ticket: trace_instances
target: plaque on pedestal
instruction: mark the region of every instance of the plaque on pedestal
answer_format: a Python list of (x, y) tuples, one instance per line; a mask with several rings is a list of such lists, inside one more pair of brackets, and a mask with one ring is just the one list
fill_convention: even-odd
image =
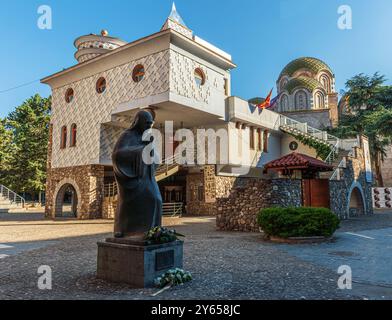
[(98, 243), (98, 262), (97, 274), (98, 278), (108, 281), (118, 283), (125, 283), (135, 288), (146, 288), (154, 286), (154, 280), (169, 270), (175, 268), (183, 268), (183, 241), (176, 241), (171, 243), (156, 245), (147, 245), (146, 241), (129, 238), (124, 238), (118, 239), (114, 238), (110, 238)]

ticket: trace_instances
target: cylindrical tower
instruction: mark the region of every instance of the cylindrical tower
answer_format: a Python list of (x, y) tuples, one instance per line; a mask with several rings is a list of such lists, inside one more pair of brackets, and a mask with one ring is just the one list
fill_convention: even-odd
[(97, 35), (93, 34), (81, 36), (74, 41), (74, 45), (77, 50), (75, 54), (76, 60), (80, 63), (87, 61), (117, 48), (126, 44), (126, 42), (118, 38), (108, 36), (108, 32), (106, 30), (102, 30), (101, 35)]

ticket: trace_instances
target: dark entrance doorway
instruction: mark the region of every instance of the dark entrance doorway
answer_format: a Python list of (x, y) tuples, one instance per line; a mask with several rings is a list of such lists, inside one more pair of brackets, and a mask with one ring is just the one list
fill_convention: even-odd
[(57, 195), (56, 202), (56, 211), (55, 216), (65, 218), (77, 218), (78, 212), (77, 213), (78, 203), (78, 198), (77, 193), (74, 187), (70, 184), (66, 184), (62, 186)]
[(303, 206), (308, 207), (315, 207), (330, 208), (330, 199), (329, 184), (329, 180), (325, 179), (302, 179), (302, 190)]
[(360, 189), (356, 186), (352, 191), (349, 204), (349, 217), (353, 217), (360, 216), (365, 214), (365, 206)]
[(187, 198), (186, 196), (187, 170), (183, 169), (178, 172), (178, 173), (168, 177), (158, 183), (162, 197), (163, 201), (163, 214), (169, 216), (182, 215), (184, 209), (186, 205)]

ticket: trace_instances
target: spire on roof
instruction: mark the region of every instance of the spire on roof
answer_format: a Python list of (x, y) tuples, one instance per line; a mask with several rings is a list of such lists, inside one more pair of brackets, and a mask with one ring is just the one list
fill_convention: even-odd
[(161, 30), (165, 30), (170, 29), (174, 30), (180, 33), (189, 38), (193, 38), (193, 34), (192, 30), (188, 29), (183, 20), (177, 11), (176, 7), (174, 2), (173, 1), (172, 9), (170, 14), (166, 21)]
[(171, 14), (170, 12), (169, 19), (170, 19), (176, 22), (181, 25), (185, 26), (186, 28), (186, 25), (181, 17), (177, 11), (176, 7), (175, 2), (173, 2), (172, 7)]

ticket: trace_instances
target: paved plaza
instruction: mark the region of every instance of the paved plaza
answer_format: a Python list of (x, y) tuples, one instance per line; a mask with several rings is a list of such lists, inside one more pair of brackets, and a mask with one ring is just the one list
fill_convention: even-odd
[[(186, 236), (184, 250), (184, 268), (193, 274), (195, 280), (185, 285), (173, 288), (155, 297), (156, 289), (135, 290), (123, 285), (114, 285), (95, 279), (96, 268), (97, 242), (109, 236), (113, 226), (111, 221), (102, 220), (88, 221), (66, 220), (53, 221), (44, 219), (42, 214), (25, 214), (0, 215), (0, 299), (119, 299), (123, 300), (138, 299), (392, 299), (392, 276), (389, 271), (392, 260), (392, 213), (378, 213), (374, 216), (344, 221), (333, 242), (315, 245), (281, 245), (263, 241), (261, 234), (251, 233), (219, 232), (215, 231), (215, 218), (209, 217), (166, 218), (164, 224), (175, 228)], [(337, 288), (338, 273), (337, 268), (342, 264), (351, 266), (353, 273), (353, 290), (343, 290)], [(38, 277), (37, 269), (43, 264), (52, 268), (53, 282), (52, 290), (39, 290), (37, 285)]]

